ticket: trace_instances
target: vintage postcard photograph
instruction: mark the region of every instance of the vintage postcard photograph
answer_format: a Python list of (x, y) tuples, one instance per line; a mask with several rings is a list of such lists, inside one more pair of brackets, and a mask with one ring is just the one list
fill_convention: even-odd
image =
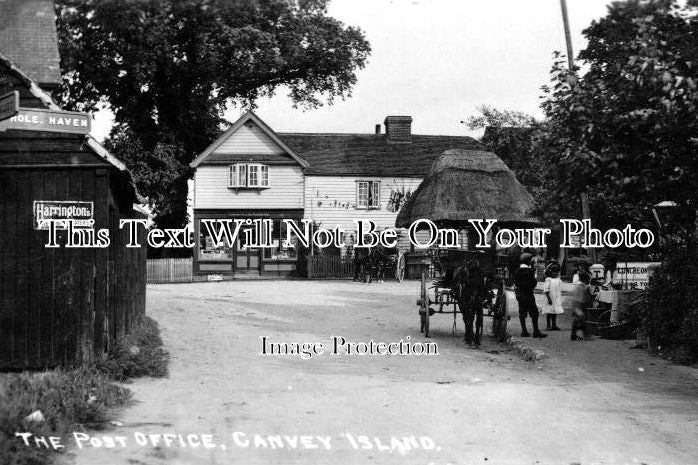
[(698, 460), (698, 0), (0, 0), (0, 465), (624, 465), (688, 465)]

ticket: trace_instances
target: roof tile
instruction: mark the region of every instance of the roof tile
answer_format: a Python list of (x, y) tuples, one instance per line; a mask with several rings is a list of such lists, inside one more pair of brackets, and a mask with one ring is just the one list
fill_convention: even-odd
[(53, 0), (0, 0), (0, 52), (41, 85), (55, 85), (61, 82), (60, 69), (60, 61), (57, 42), (56, 20)]
[(426, 177), (432, 163), (443, 151), (451, 149), (472, 150), (482, 150), (483, 146), (473, 138), (461, 136), (412, 135), (412, 143), (392, 144), (387, 142), (385, 134), (323, 134), (277, 133), (280, 139), (298, 155), (308, 161), (311, 165), (305, 170), (305, 175), (344, 175), (386, 177)]

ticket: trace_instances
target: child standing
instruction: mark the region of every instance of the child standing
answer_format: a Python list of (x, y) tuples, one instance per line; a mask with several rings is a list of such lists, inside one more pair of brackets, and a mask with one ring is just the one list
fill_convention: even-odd
[[(571, 340), (576, 341), (589, 338), (585, 322), (586, 320), (586, 309), (592, 304), (593, 298), (589, 285), (590, 281), (590, 274), (585, 272), (580, 272), (579, 282), (575, 284), (574, 293), (572, 314), (573, 320), (571, 334)], [(584, 338), (577, 335), (577, 331), (582, 330)]]
[(543, 312), (546, 316), (546, 320), (547, 330), (557, 331), (561, 329), (556, 325), (557, 315), (562, 314), (564, 311), (562, 305), (561, 280), (560, 277), (560, 266), (556, 263), (548, 266), (548, 275), (545, 280), (544, 287), (544, 293), (548, 302), (544, 305)]
[(519, 317), (521, 325), (521, 337), (529, 337), (530, 335), (526, 328), (526, 317), (530, 316), (532, 321), (533, 329), (533, 337), (542, 338), (547, 337), (547, 334), (540, 332), (538, 325), (538, 319), (539, 313), (534, 294), (537, 283), (534, 271), (530, 265), (532, 258), (530, 253), (523, 253), (520, 258), (520, 265), (514, 275), (515, 294), (519, 309)]

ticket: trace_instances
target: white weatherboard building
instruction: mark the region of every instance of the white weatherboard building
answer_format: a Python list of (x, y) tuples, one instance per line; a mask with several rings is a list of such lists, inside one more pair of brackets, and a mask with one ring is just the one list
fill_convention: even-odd
[[(371, 219), (381, 229), (394, 226), (397, 212), (404, 201), (418, 186), (436, 157), (447, 149), (483, 149), (473, 138), (452, 136), (423, 136), (411, 134), (411, 116), (388, 116), (385, 120), (385, 133), (378, 124), (375, 132), (366, 134), (276, 133), (250, 110), (237, 121), (190, 164), (195, 170), (193, 189), (193, 226), (197, 239), (194, 254), (194, 273), (242, 276), (275, 275), (288, 276), (296, 273), (302, 253), (298, 246), (282, 248), (280, 239), (287, 235), (282, 219), (309, 220), (324, 228), (343, 227), (347, 243), (355, 238), (355, 219)], [(248, 219), (272, 219), (272, 248), (246, 248), (244, 234), (239, 234), (233, 247), (216, 247), (201, 223), (201, 219)], [(409, 248), (407, 239), (403, 237), (404, 247)]]

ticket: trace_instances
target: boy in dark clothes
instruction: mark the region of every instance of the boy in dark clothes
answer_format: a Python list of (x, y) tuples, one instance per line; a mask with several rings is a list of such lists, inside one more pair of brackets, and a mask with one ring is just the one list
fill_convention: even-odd
[[(588, 272), (582, 271), (579, 276), (579, 282), (575, 284), (574, 293), (574, 306), (572, 310), (572, 315), (573, 319), (571, 333), (571, 340), (577, 341), (589, 338), (586, 323), (586, 308), (592, 305), (593, 297), (589, 285), (591, 276)], [(577, 332), (581, 330), (584, 337), (577, 336)]]
[(526, 317), (530, 315), (533, 327), (533, 337), (544, 338), (548, 334), (541, 333), (538, 327), (538, 318), (539, 312), (535, 300), (534, 292), (537, 282), (535, 275), (535, 270), (530, 266), (533, 256), (528, 253), (523, 253), (520, 258), (520, 266), (514, 274), (515, 293), (519, 308), (519, 317), (522, 330), (521, 337), (530, 337), (526, 327)]

